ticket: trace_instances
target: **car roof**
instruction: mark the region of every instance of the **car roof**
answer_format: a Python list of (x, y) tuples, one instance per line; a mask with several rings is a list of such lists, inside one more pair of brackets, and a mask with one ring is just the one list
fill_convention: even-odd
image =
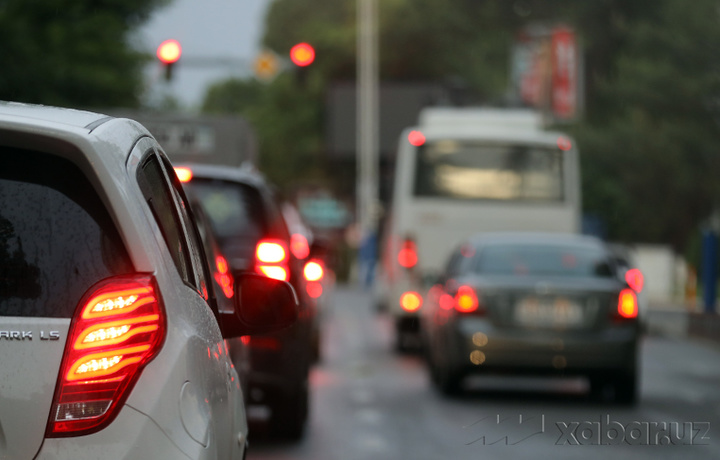
[(7, 117), (22, 118), (39, 122), (46, 122), (91, 130), (105, 121), (109, 121), (112, 117), (102, 114), (82, 110), (21, 103), (14, 102), (0, 101), (0, 115)]
[(240, 167), (225, 166), (190, 163), (180, 163), (175, 165), (191, 169), (194, 177), (208, 179), (215, 179), (241, 183), (251, 185), (257, 188), (269, 188), (270, 184), (265, 179), (263, 175), (251, 165)]
[(480, 246), (503, 244), (528, 244), (555, 245), (559, 244), (571, 246), (603, 247), (604, 243), (599, 239), (593, 236), (576, 234), (562, 233), (526, 232), (505, 232), (501, 233), (488, 233), (476, 234), (468, 239), (473, 245)]

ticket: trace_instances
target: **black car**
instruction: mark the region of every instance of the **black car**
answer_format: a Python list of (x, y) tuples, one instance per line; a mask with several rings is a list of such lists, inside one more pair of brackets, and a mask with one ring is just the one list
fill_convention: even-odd
[(463, 378), (471, 374), (512, 373), (589, 376), (591, 391), (599, 395), (613, 394), (619, 402), (632, 403), (637, 399), (638, 379), (639, 308), (636, 293), (624, 279), (624, 272), (614, 264), (611, 251), (604, 243), (592, 237), (530, 233), (479, 235), (454, 250), (440, 281), (428, 291), (423, 323), (428, 361), (434, 382), (446, 394), (460, 391)]
[(286, 281), (293, 285), (301, 303), (298, 322), (292, 327), (278, 333), (248, 336), (229, 342), (231, 355), (237, 368), (242, 365), (242, 355), (249, 352), (250, 362), (246, 398), (250, 406), (264, 406), (270, 408), (270, 429), (275, 435), (292, 439), (301, 438), (308, 413), (308, 376), (313, 357), (314, 332), (317, 328), (314, 302), (308, 297), (302, 272), (303, 264), (291, 251), (291, 236), (271, 186), (253, 167), (237, 168), (203, 165), (183, 165), (186, 179), (185, 187), (207, 216), (213, 233), (235, 277), (251, 272)]

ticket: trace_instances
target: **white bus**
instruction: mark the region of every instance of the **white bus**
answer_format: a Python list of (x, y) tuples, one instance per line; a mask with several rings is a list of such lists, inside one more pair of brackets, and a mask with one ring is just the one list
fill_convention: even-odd
[(529, 231), (580, 233), (581, 203), (579, 160), (573, 141), (565, 134), (543, 130), (541, 114), (527, 110), (507, 109), (429, 108), (421, 112), (418, 126), (404, 130), (399, 143), (392, 203), (385, 227), (382, 254), (376, 286), (377, 301), (396, 318), (399, 348), (403, 348), (408, 341), (416, 340), (419, 328), (418, 313), (422, 307), (423, 280), (440, 272), (452, 250), (471, 235), (482, 232)]

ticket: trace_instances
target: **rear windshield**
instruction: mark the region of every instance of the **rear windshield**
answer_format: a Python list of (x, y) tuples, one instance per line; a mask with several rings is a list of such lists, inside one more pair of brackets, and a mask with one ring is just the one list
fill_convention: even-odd
[(261, 238), (266, 232), (265, 218), (260, 194), (251, 187), (240, 184), (222, 181), (195, 179), (184, 185), (201, 204), (210, 221), (216, 236), (221, 239), (242, 237), (254, 241)]
[(612, 272), (608, 256), (602, 249), (595, 248), (555, 245), (498, 245), (483, 248), (480, 252), (474, 271), (483, 274), (514, 275), (543, 275), (581, 277), (612, 277)]
[(415, 196), (460, 199), (466, 200), (475, 199), (489, 200), (544, 201), (558, 202), (563, 200), (563, 153), (560, 149), (518, 144), (514, 145), (496, 144), (450, 140), (442, 140), (429, 143), (418, 149), (417, 154), (414, 190)]
[(70, 318), (82, 296), (93, 284), (107, 277), (132, 272), (131, 263), (114, 225), (98, 195), (77, 166), (67, 160), (48, 154), (0, 146), (0, 316)]

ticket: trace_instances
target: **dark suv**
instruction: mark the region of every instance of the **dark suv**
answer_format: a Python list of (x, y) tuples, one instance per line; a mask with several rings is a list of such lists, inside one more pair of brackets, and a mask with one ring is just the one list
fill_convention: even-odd
[(213, 232), (234, 275), (251, 272), (286, 281), (293, 285), (300, 300), (299, 319), (294, 326), (278, 333), (252, 336), (230, 341), (231, 355), (236, 361), (243, 346), (248, 347), (250, 356), (249, 387), (246, 396), (249, 405), (265, 406), (270, 408), (270, 429), (273, 434), (296, 440), (302, 435), (308, 412), (308, 375), (313, 356), (312, 343), (317, 330), (315, 304), (308, 296), (302, 275), (303, 261), (293, 254), (291, 236), (272, 188), (254, 168), (238, 168), (203, 165), (186, 165), (176, 167), (188, 193), (198, 202), (209, 219)]

